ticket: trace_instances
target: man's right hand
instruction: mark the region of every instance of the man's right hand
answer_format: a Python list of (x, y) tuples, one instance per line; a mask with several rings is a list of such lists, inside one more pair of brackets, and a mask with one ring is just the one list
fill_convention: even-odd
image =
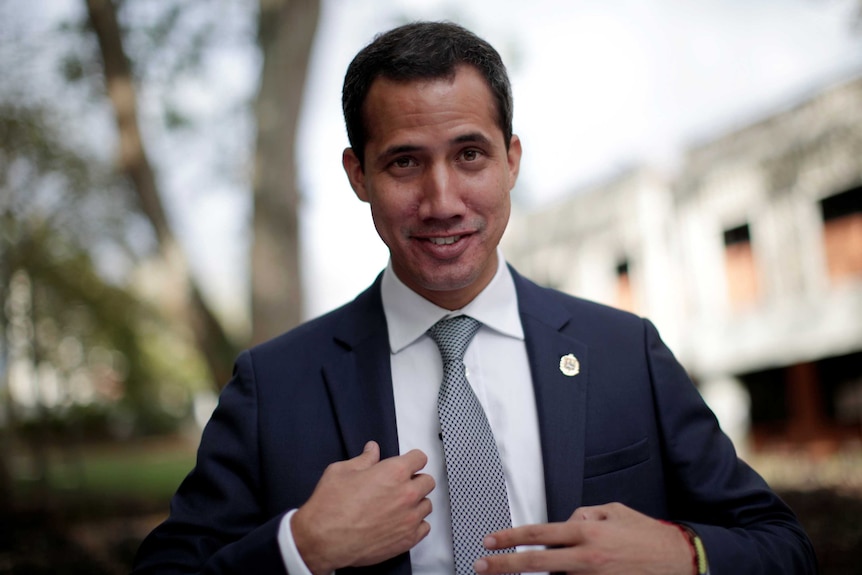
[(422, 451), (416, 450), (380, 461), (379, 445), (369, 440), (360, 456), (328, 465), (309, 500), (297, 510), (291, 521), (291, 529), (297, 549), (311, 572), (316, 575), (330, 572), (342, 567), (376, 564), (409, 550), (428, 534), (430, 527), (425, 519), (431, 511), (431, 503), (427, 496), (436, 486), (431, 475), (417, 473), (427, 464), (427, 457)]

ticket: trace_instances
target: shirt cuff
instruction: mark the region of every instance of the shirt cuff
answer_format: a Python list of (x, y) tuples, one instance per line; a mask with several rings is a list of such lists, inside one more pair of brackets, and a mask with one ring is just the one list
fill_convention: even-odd
[(296, 547), (291, 528), (290, 522), (297, 509), (293, 509), (285, 514), (280, 523), (277, 536), (278, 544), (284, 565), (287, 571), (291, 575), (312, 575), (298, 551)]

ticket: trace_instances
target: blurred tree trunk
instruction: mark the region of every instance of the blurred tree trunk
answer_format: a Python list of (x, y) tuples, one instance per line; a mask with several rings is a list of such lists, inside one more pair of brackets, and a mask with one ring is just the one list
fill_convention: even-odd
[(298, 324), (301, 318), (302, 300), (299, 253), (298, 216), (300, 198), (295, 157), (297, 127), (311, 50), (318, 23), (320, 8), (320, 0), (260, 0), (259, 25), (259, 40), (264, 60), (256, 108), (257, 132), (254, 185), (254, 236), (252, 250), (252, 336), (255, 343), (272, 337)]
[(136, 90), (118, 22), (115, 3), (111, 0), (86, 0), (89, 20), (98, 41), (103, 62), (106, 88), (114, 110), (119, 133), (119, 151), (121, 168), (128, 177), (139, 199), (142, 209), (154, 228), (161, 254), (175, 280), (184, 286), (183, 301), (184, 320), (189, 326), (210, 370), (214, 384), (217, 389), (227, 382), (232, 372), (232, 363), (237, 351), (205, 300), (191, 272), (186, 258), (177, 240), (172, 232), (161, 201), (154, 172), (149, 162), (138, 124)]
[[(13, 441), (12, 434), (15, 424), (8, 376), (10, 355), (8, 349), (11, 340), (8, 335), (7, 302), (8, 291), (6, 287), (10, 284), (11, 274), (7, 270), (5, 258), (0, 257), (0, 411), (0, 456), (0, 517), (9, 517), (12, 506), (12, 493), (15, 488), (9, 464), (13, 457)], [(8, 540), (10, 527), (0, 527), (0, 541)], [(4, 215), (0, 213), (0, 223), (6, 224)], [(0, 247), (7, 248), (0, 242)]]

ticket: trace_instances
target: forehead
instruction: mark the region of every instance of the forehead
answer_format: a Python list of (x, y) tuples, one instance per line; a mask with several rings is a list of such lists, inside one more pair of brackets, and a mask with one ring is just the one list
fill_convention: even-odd
[(457, 123), (463, 121), (498, 124), (497, 103), (484, 76), (472, 66), (462, 65), (456, 68), (453, 74), (441, 77), (406, 80), (397, 80), (386, 77), (379, 77), (374, 80), (369, 90), (363, 106), (363, 116), (369, 141), (397, 125), (403, 128), (441, 122)]

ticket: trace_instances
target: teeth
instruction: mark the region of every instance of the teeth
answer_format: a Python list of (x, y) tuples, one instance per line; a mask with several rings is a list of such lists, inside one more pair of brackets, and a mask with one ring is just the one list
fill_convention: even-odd
[(452, 244), (459, 240), (461, 236), (448, 236), (450, 237), (434, 238), (429, 238), (429, 241), (437, 245), (447, 245)]

